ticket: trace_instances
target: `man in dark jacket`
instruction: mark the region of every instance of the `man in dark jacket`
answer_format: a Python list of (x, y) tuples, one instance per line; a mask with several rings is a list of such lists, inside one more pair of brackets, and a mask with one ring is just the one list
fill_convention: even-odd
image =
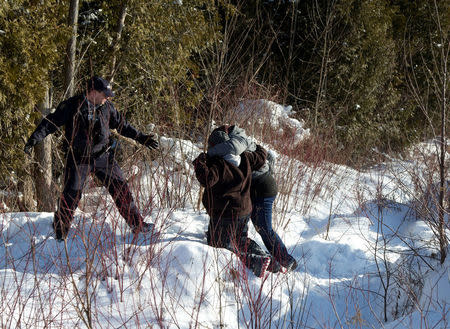
[[(200, 154), (194, 161), (195, 173), (199, 182), (205, 189), (202, 199), (203, 204), (210, 218), (207, 234), (207, 241), (209, 245), (228, 249), (236, 253), (246, 266), (250, 268), (258, 277), (262, 277), (269, 264), (271, 259), (256, 242), (247, 237), (247, 225), (252, 209), (250, 197), (251, 175), (252, 171), (260, 168), (265, 162), (267, 153), (259, 144), (254, 152), (243, 152), (240, 156), (240, 162), (238, 166), (232, 164), (220, 157), (209, 157), (204, 153)], [(224, 132), (215, 129), (209, 138), (209, 146), (211, 147), (218, 143), (223, 142)]]
[(131, 138), (152, 149), (158, 148), (158, 143), (154, 136), (141, 133), (128, 123), (125, 119), (114, 107), (109, 98), (114, 96), (109, 82), (100, 77), (91, 77), (87, 83), (87, 93), (74, 96), (60, 103), (54, 112), (46, 116), (37, 127), (30, 137), (25, 146), (24, 151), (30, 155), (33, 147), (48, 135), (57, 131), (59, 127), (64, 126), (65, 130), (64, 148), (66, 152), (66, 161), (63, 192), (58, 203), (58, 208), (54, 216), (53, 227), (57, 239), (62, 240), (66, 238), (72, 222), (74, 212), (78, 205), (87, 176), (92, 172), (108, 190), (120, 212), (134, 232), (148, 232), (153, 230), (153, 224), (145, 223), (135, 204), (127, 183), (119, 166), (116, 161), (111, 155), (111, 129), (116, 129), (118, 133), (126, 137)]

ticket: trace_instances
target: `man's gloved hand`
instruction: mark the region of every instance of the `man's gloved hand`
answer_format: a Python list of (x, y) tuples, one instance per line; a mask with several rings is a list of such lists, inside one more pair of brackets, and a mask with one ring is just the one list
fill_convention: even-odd
[(155, 138), (155, 135), (151, 134), (148, 135), (144, 134), (140, 134), (137, 138), (136, 140), (141, 144), (146, 146), (151, 149), (156, 149), (159, 147), (159, 143), (158, 142)]
[(24, 151), (27, 155), (31, 156), (32, 152), (32, 150), (34, 146), (36, 143), (35, 141), (29, 140), (28, 141), (25, 145), (24, 150)]

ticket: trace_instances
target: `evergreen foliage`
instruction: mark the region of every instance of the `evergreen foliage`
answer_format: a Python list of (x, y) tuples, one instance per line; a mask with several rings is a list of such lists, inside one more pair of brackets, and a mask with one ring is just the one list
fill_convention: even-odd
[(35, 110), (36, 105), (42, 101), (45, 95), (46, 88), (50, 87), (50, 72), (58, 69), (58, 63), (64, 54), (64, 48), (67, 36), (67, 30), (64, 25), (64, 12), (65, 2), (58, 0), (32, 1), (3, 1), (0, 11), (0, 137), (1, 144), (0, 149), (0, 181), (13, 170), (21, 172), (24, 161), (23, 147), (28, 136), (34, 128), (36, 119), (41, 117), (39, 111)]
[[(340, 2), (337, 8), (337, 13), (342, 19), (345, 35), (342, 41), (340, 50), (329, 69), (328, 81), (324, 103), (325, 109), (331, 112), (332, 117), (324, 116), (326, 120), (335, 118), (338, 140), (344, 145), (351, 145), (357, 153), (370, 152), (372, 148), (378, 147), (384, 150), (403, 139), (403, 123), (408, 114), (406, 110), (399, 108), (399, 91), (394, 87), (398, 71), (396, 47), (392, 33), (392, 23), (391, 19), (393, 12), (386, 1), (357, 1), (349, 0)], [(323, 123), (324, 127), (328, 125), (328, 121)]]
[[(198, 66), (192, 60), (194, 54), (203, 52), (218, 34), (214, 24), (216, 8), (210, 1), (199, 0), (183, 1), (182, 5), (174, 1), (152, 1), (135, 0), (129, 1), (125, 26), (119, 46), (118, 70), (114, 78), (115, 88), (118, 92), (115, 101), (133, 120), (136, 125), (141, 126), (158, 118), (168, 125), (179, 124), (188, 120), (189, 109), (197, 105), (202, 95), (196, 86), (196, 77), (198, 73)], [(85, 3), (80, 13), (86, 17), (80, 23), (83, 27), (80, 55), (85, 52), (81, 66), (84, 75), (98, 74), (107, 76), (111, 55), (111, 44), (114, 37), (114, 29), (117, 24), (119, 8), (123, 3), (122, 1), (93, 1)]]
[[(434, 121), (440, 117), (436, 104), (428, 103), (429, 114), (425, 115), (414, 100), (407, 86), (408, 75), (414, 74), (420, 82), (418, 87), (431, 101), (434, 96), (430, 94), (429, 64), (433, 62), (433, 54), (430, 50), (430, 42), (436, 46), (443, 41), (437, 40), (436, 20), (433, 16), (433, 1), (422, 1), (318, 0), (314, 1), (267, 1), (233, 2), (238, 6), (241, 17), (235, 37), (246, 34), (245, 44), (238, 53), (242, 67), (254, 67), (258, 82), (267, 85), (278, 85), (286, 103), (294, 106), (316, 133), (334, 131), (335, 140), (330, 142), (343, 149), (352, 150), (352, 160), (371, 159), (374, 148), (383, 152), (399, 151), (426, 134), (432, 123), (423, 126), (424, 118), (428, 117), (427, 121)], [(437, 1), (438, 9), (447, 44), (449, 7), (448, 1)], [(407, 56), (409, 63), (404, 66)]]
[[(450, 29), (450, 3), (446, 1), (436, 1), (436, 8), (433, 1), (420, 0), (415, 2), (399, 0), (392, 2), (396, 9), (396, 15), (394, 20), (395, 36), (401, 51), (402, 57), (398, 61), (402, 68), (402, 87), (408, 98), (404, 101), (414, 114), (413, 119), (406, 122), (408, 127), (412, 127), (417, 137), (421, 136), (434, 137), (439, 134), (437, 127), (441, 126), (440, 109), (443, 96), (439, 90), (447, 78), (447, 94), (450, 89), (450, 78), (445, 71), (445, 62), (441, 52), (448, 53), (450, 45), (449, 33)], [(450, 114), (450, 109), (447, 107), (447, 119)], [(438, 21), (441, 30), (439, 31)]]
[[(202, 0), (165, 1), (125, 0), (80, 0), (76, 84), (80, 92), (84, 90), (86, 78), (93, 75), (112, 76), (116, 95), (114, 102), (133, 124), (144, 130), (150, 121), (156, 123), (164, 133), (171, 132), (181, 133), (199, 124), (198, 117), (217, 119), (211, 106), (234, 93), (245, 96), (240, 86), (253, 83), (266, 88), (278, 88), (282, 100), (293, 107), (317, 134), (322, 130), (333, 131), (334, 140), (329, 142), (343, 149), (353, 149), (352, 159), (370, 159), (375, 148), (381, 151), (400, 150), (421, 136), (436, 136), (442, 95), (433, 86), (444, 78), (443, 63), (438, 64), (439, 51), (449, 44), (450, 9), (449, 1), (435, 1), (378, 0), (255, 1), (223, 0), (214, 2)], [(66, 24), (69, 5), (68, 0), (44, 0), (40, 1), (9, 0), (1, 2), (0, 11), (0, 181), (13, 170), (20, 173), (23, 168), (23, 144), (42, 115), (35, 108), (43, 99), (46, 88), (52, 88), (54, 105), (64, 98), (63, 81), (63, 64), (70, 31)], [(434, 12), (439, 14), (442, 33), (438, 33)], [(124, 8), (126, 12), (124, 28), (118, 32)], [(415, 95), (411, 89), (411, 77), (415, 77)]]

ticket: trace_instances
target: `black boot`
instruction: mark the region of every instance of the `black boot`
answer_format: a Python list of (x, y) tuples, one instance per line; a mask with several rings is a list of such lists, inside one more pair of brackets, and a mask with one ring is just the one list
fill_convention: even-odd
[(268, 256), (254, 255), (248, 255), (247, 258), (247, 266), (255, 275), (256, 276), (262, 278), (264, 275), (270, 263), (271, 259), (272, 258)]
[(288, 258), (288, 259), (281, 262), (281, 265), (285, 268), (285, 272), (287, 272), (294, 271), (297, 267), (298, 265), (296, 260), (290, 254)]
[(269, 264), (267, 268), (267, 272), (268, 271), (272, 273), (277, 273), (281, 271), (282, 269), (282, 268), (279, 262), (277, 261), (272, 257), (271, 258)]

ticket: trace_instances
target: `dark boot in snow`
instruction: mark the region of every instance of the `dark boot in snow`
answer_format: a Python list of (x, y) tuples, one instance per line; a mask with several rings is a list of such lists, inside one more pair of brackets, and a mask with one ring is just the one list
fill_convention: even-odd
[(267, 257), (271, 257), (267, 268), (267, 271), (274, 273), (276, 273), (280, 272), (282, 268), (279, 262), (274, 259), (271, 255), (266, 252), (254, 241), (248, 238), (247, 239), (247, 252), (251, 254), (256, 255)]
[(295, 270), (296, 269), (298, 265), (296, 260), (291, 256), (289, 254), (289, 257), (287, 261), (282, 262), (282, 264), (281, 264), (285, 269), (284, 273), (290, 272)]
[(261, 278), (265, 276), (264, 275), (270, 263), (271, 259), (272, 258), (267, 256), (253, 255), (248, 255), (247, 258), (248, 267), (255, 275), (256, 276)]
[(262, 249), (255, 241), (247, 237), (245, 246), (247, 253), (256, 255), (265, 256), (270, 256), (267, 252)]
[(267, 268), (267, 272), (268, 271), (272, 273), (277, 273), (281, 271), (282, 269), (280, 263), (273, 258), (271, 258), (269, 264)]

